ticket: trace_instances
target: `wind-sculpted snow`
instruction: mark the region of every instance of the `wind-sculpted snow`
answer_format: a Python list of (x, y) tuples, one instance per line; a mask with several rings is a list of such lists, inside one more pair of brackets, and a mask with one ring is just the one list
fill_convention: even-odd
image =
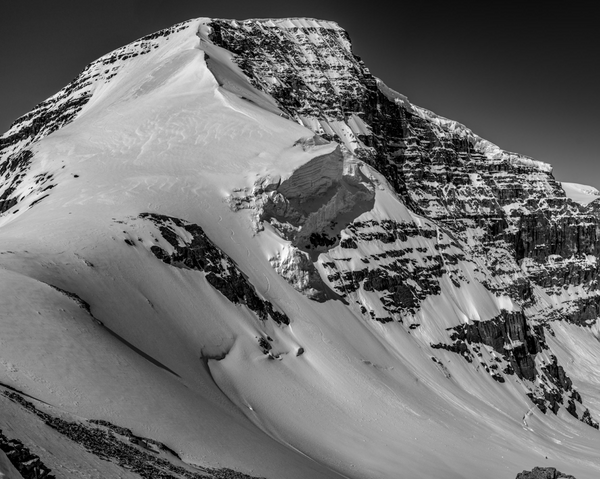
[(578, 184), (574, 183), (570, 183), (562, 182), (561, 185), (567, 197), (571, 198), (574, 201), (579, 203), (583, 205), (587, 205), (590, 203), (600, 199), (600, 192), (596, 188), (585, 185)]
[(71, 123), (82, 111), (97, 92), (101, 93), (122, 68), (128, 65), (129, 60), (154, 51), (173, 34), (181, 31), (189, 26), (189, 21), (141, 38), (102, 57), (88, 65), (75, 79), (54, 95), (36, 106), (28, 113), (14, 121), (9, 130), (0, 137), (0, 214), (9, 210), (27, 196), (37, 196), (31, 206), (36, 204), (48, 195), (40, 194), (53, 187), (56, 183), (48, 185), (41, 176), (51, 174), (43, 173), (32, 179), (36, 187), (20, 191), (16, 191), (28, 171), (28, 165), (34, 153), (26, 148)]
[(188, 26), (186, 22), (141, 38), (102, 57), (88, 65), (72, 82), (48, 99), (36, 106), (33, 110), (14, 121), (10, 128), (0, 139), (0, 161), (4, 161), (5, 155), (13, 153), (46, 136), (63, 127), (72, 121), (89, 101), (98, 87), (109, 82), (127, 62), (127, 60), (150, 52), (157, 49), (162, 44), (162, 40), (168, 39), (171, 34), (180, 31)]

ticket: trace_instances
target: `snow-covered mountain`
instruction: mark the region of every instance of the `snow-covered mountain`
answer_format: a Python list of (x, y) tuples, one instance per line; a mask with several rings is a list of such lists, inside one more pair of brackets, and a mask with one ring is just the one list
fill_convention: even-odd
[(554, 179), (550, 165), (499, 148), (460, 124), (419, 107), (375, 78), (352, 51), (348, 34), (333, 22), (309, 19), (232, 21), (200, 18), (145, 37), (92, 62), (72, 83), (19, 119), (0, 139), (0, 302), (1, 447), (7, 457), (42, 463), (58, 477), (142, 477), (392, 478), (509, 478), (535, 466), (553, 466), (580, 479), (599, 477), (600, 372), (598, 262), (599, 202), (579, 198), (585, 188), (562, 185)]

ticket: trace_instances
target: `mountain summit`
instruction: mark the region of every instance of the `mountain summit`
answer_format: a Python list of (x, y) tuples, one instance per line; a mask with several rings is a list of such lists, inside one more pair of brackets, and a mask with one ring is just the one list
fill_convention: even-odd
[(430, 478), (513, 477), (520, 471), (547, 464), (581, 479), (599, 475), (600, 359), (598, 268), (600, 205), (591, 187), (563, 185), (554, 179), (550, 165), (497, 147), (462, 125), (417, 106), (373, 76), (352, 50), (348, 34), (334, 22), (296, 18), (235, 21), (199, 18), (147, 36), (95, 60), (69, 85), (16, 121), (0, 139), (0, 328), (1, 437), (23, 441), (2, 447), (9, 459), (32, 454), (58, 477), (105, 477)]

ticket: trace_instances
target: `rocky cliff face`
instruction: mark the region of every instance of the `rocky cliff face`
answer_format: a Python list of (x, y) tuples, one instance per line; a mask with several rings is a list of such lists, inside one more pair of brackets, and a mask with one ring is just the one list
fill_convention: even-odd
[[(364, 315), (380, 322), (405, 321), (417, 329), (420, 305), (428, 298), (441, 294), (441, 283), (448, 277), (456, 289), (475, 281), (496, 297), (509, 299), (512, 311), (504, 310), (491, 319), (458, 324), (448, 329), (448, 341), (430, 344), (454, 352), (486, 369), (499, 382), (513, 373), (531, 384), (529, 396), (543, 410), (556, 412), (561, 404), (574, 416), (589, 418), (589, 410), (577, 405), (582, 401), (547, 346), (545, 332), (552, 334), (552, 321), (569, 321), (586, 328), (596, 322), (599, 306), (597, 261), (599, 221), (593, 205), (587, 208), (568, 199), (549, 165), (518, 154), (504, 151), (459, 124), (416, 106), (372, 76), (361, 60), (353, 54), (348, 35), (335, 24), (306, 20), (258, 21), (239, 22), (216, 20), (210, 23), (209, 41), (235, 54), (233, 59), (256, 88), (272, 96), (286, 116), (312, 129), (318, 137), (333, 141), (381, 172), (410, 211), (428, 220), (398, 222), (392, 219), (347, 222), (337, 234), (316, 231), (328, 238), (321, 249), (338, 259), (320, 262), (329, 284), (336, 293), (359, 305)], [(488, 365), (479, 350), (486, 344), (496, 353), (496, 361)], [(373, 251), (365, 256), (360, 245)], [(348, 260), (358, 252), (359, 262)], [(596, 421), (585, 421), (598, 428)]]

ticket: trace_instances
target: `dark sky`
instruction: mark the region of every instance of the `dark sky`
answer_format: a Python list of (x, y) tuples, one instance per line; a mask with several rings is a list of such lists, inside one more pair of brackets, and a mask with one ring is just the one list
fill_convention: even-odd
[(362, 4), (328, 0), (213, 2), (198, 0), (124, 0), (80, 1), (56, 0), (4, 2), (0, 18), (0, 41), (2, 56), (0, 83), (0, 131), (5, 131), (13, 120), (64, 86), (89, 63), (105, 53), (147, 34), (181, 21), (202, 16), (238, 19), (272, 17), (303, 16), (335, 20), (348, 31), (353, 41), (354, 49), (375, 75), (416, 104), (463, 123), (481, 136), (510, 151), (516, 151), (553, 164), (555, 176), (560, 180), (578, 182), (600, 187), (600, 156), (598, 149), (600, 102), (600, 40), (595, 13), (563, 2), (557, 7), (551, 2), (537, 9), (507, 2), (477, 2), (476, 6), (458, 2), (393, 1), (365, 0)]

